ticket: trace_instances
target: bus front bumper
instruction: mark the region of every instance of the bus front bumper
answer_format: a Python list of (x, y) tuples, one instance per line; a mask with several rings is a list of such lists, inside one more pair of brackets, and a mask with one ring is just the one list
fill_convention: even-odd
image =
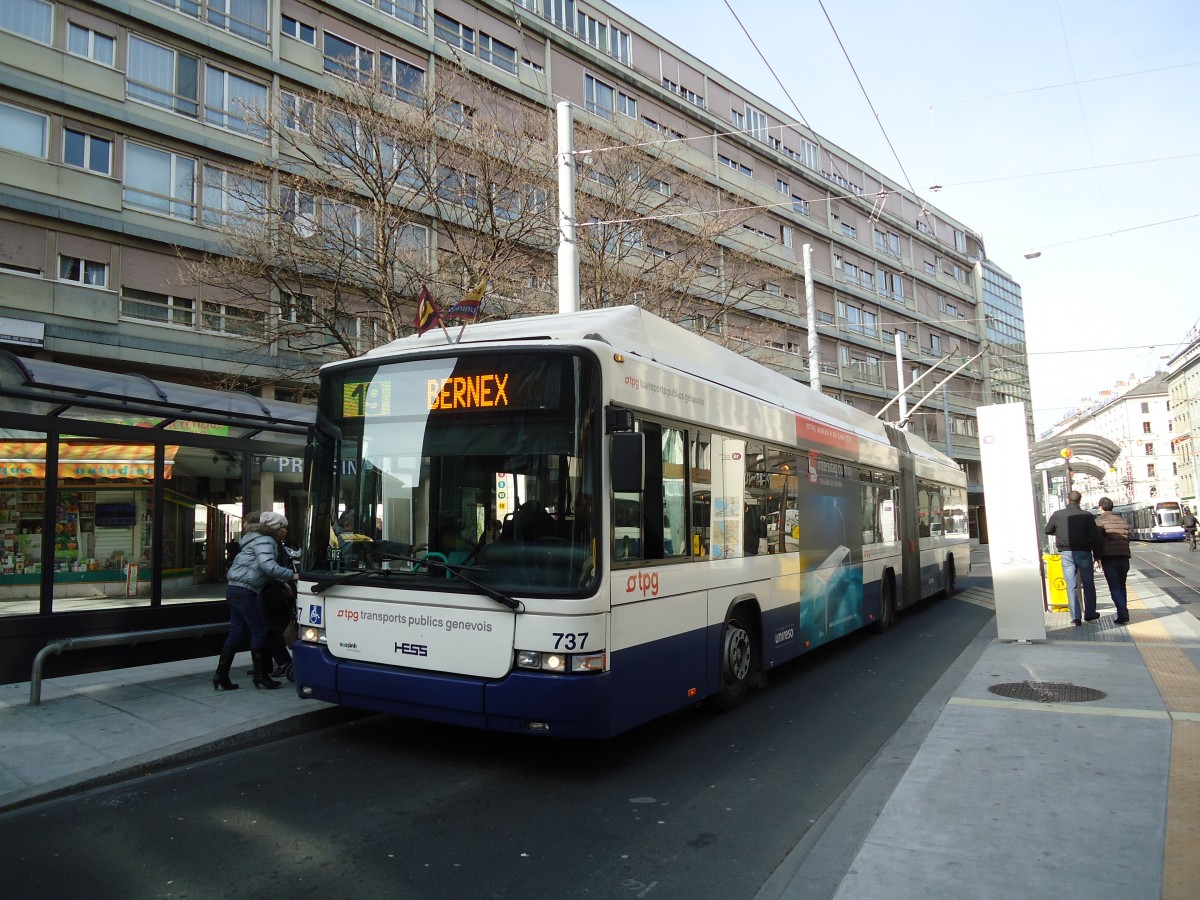
[(298, 696), (372, 711), (481, 729), (574, 738), (607, 738), (617, 732), (610, 706), (609, 674), (565, 675), (515, 670), (499, 681), (493, 681), (335, 658), (326, 646), (297, 642), (292, 647), (295, 681)]

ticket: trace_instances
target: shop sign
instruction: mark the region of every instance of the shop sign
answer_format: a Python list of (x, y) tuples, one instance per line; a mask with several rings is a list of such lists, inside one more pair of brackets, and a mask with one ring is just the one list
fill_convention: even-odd
[(0, 342), (23, 345), (29, 347), (44, 347), (45, 323), (23, 320), (0, 316)]
[[(154, 447), (150, 445), (104, 444), (78, 444), (62, 443), (59, 448), (58, 479), (153, 479), (155, 475)], [(46, 478), (45, 444), (41, 442), (11, 441), (0, 443), (0, 478)], [(173, 469), (173, 458), (180, 447), (172, 445), (164, 447), (166, 466), (163, 478), (170, 479)]]

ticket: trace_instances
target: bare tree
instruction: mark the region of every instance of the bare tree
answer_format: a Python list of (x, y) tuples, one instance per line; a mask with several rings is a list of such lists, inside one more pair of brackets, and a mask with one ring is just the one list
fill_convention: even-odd
[[(482, 319), (554, 311), (557, 179), (553, 111), (526, 103), (453, 62), (440, 62), (436, 87), (398, 60), (361, 70), (348, 59), (335, 62), (329, 89), (309, 96), (283, 91), (275, 109), (247, 111), (247, 119), (263, 136), (264, 158), (245, 172), (203, 167), (206, 222), (223, 228), (223, 247), (189, 266), (205, 297), (217, 297), (231, 330), (261, 341), (258, 358), (268, 354), (282, 380), (302, 379), (330, 357), (352, 355), (410, 332), (416, 298), (424, 286), (447, 308), (487, 275), (490, 291)], [(632, 303), (728, 345), (754, 348), (764, 343), (764, 313), (781, 302), (765, 288), (780, 277), (763, 258), (762, 235), (749, 226), (757, 212), (723, 189), (700, 159), (640, 124), (586, 119), (577, 125), (576, 155), (581, 297), (584, 309)]]
[(278, 108), (246, 114), (264, 137), (265, 156), (249, 171), (220, 173), (213, 167), (205, 167), (206, 217), (223, 228), (223, 247), (190, 266), (190, 278), (239, 313), (247, 336), (257, 328), (264, 342), (273, 342), (277, 369), (294, 377), (335, 355), (353, 355), (411, 331), (416, 297), (425, 286), (443, 306), (453, 303), (486, 273), (495, 292), (517, 296), (528, 282), (547, 272), (557, 234), (547, 200), (552, 194), (553, 154), (548, 145), (550, 113), (515, 102), (484, 80), (446, 63), (435, 91), (404, 76), (400, 63), (359, 73), (348, 59), (329, 90), (309, 97), (283, 92)]
[(756, 243), (762, 238), (746, 228), (757, 213), (743, 198), (737, 198), (713, 182), (711, 174), (695, 168), (679, 141), (661, 140), (659, 133), (634, 122), (623, 129), (615, 120), (586, 123), (576, 129), (578, 186), (577, 197), (581, 267), (581, 304), (585, 309), (631, 303), (725, 344), (742, 344), (755, 339), (765, 310), (777, 305), (764, 287), (783, 273), (767, 274), (771, 267), (755, 257)]

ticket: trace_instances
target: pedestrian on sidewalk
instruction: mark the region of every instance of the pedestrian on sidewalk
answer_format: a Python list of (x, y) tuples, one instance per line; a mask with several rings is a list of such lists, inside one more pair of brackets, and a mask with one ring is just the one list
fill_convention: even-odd
[(247, 522), (240, 543), (240, 549), (227, 574), (226, 597), (230, 607), (231, 627), (220, 656), (218, 666), (213, 678), (214, 689), (232, 690), (239, 687), (229, 679), (229, 671), (238, 647), (247, 631), (250, 635), (250, 645), (254, 668), (253, 682), (256, 688), (276, 689), (282, 685), (271, 677), (271, 658), (265, 651), (266, 629), (261, 598), (261, 589), (270, 580), (288, 582), (298, 581), (299, 575), (290, 567), (285, 567), (276, 562), (277, 536), (287, 525), (287, 519), (279, 513), (268, 511), (260, 514), (256, 523)]
[[(1067, 590), (1072, 624), (1079, 627), (1083, 621), (1094, 621), (1100, 618), (1096, 608), (1093, 558), (1100, 550), (1100, 537), (1094, 516), (1080, 507), (1082, 496), (1080, 492), (1072, 490), (1067, 495), (1067, 506), (1054, 512), (1046, 523), (1045, 534), (1055, 537), (1055, 546), (1061, 557), (1061, 563)], [(1082, 617), (1079, 605), (1078, 590), (1082, 584), (1084, 608)]]
[(1095, 521), (1101, 535), (1101, 549), (1095, 557), (1101, 565), (1112, 598), (1117, 611), (1115, 624), (1128, 624), (1126, 579), (1130, 566), (1130, 527), (1126, 520), (1113, 512), (1114, 502), (1106, 496), (1098, 500), (1101, 513)]

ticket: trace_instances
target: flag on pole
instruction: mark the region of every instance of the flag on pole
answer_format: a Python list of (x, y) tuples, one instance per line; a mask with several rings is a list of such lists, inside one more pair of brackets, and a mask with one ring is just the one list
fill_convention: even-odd
[(446, 317), (467, 321), (472, 321), (477, 317), (482, 300), (486, 292), (488, 284), (488, 276), (484, 275), (473, 289), (461, 300), (448, 309), (445, 314)]
[(431, 328), (441, 324), (441, 315), (433, 298), (427, 287), (423, 285), (418, 298), (418, 304), (414, 322), (418, 335), (422, 335)]

